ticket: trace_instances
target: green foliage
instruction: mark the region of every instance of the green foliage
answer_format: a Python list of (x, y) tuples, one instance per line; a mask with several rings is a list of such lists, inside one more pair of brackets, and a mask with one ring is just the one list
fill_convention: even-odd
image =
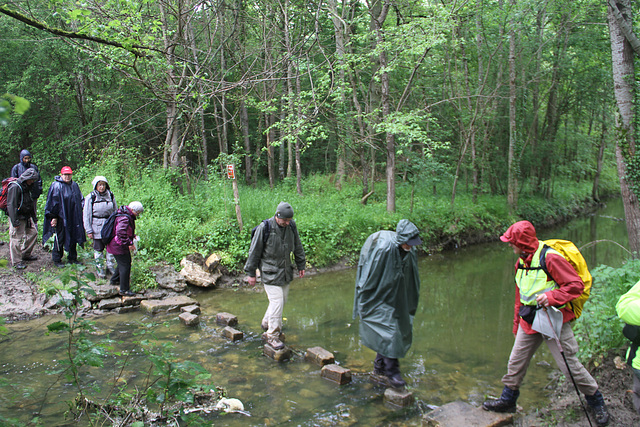
[(19, 115), (23, 115), (30, 107), (30, 103), (27, 99), (7, 93), (1, 96), (0, 97), (0, 126), (6, 126), (9, 122), (12, 112)]
[(612, 348), (618, 348), (627, 342), (622, 333), (623, 322), (617, 316), (615, 309), (618, 299), (640, 280), (640, 259), (630, 259), (620, 268), (614, 268), (607, 266), (599, 266), (591, 271), (594, 279), (590, 298), (584, 307), (582, 317), (574, 324), (574, 331), (580, 347), (579, 356), (583, 361), (590, 361)]

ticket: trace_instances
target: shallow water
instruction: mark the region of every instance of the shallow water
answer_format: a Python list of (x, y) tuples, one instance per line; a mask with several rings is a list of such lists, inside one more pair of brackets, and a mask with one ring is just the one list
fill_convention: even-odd
[[(383, 389), (370, 383), (367, 374), (371, 369), (375, 353), (359, 344), (358, 323), (352, 319), (355, 268), (293, 280), (285, 312), (286, 342), (297, 353), (291, 362), (277, 363), (262, 355), (260, 322), (267, 303), (266, 295), (260, 291), (210, 290), (195, 293), (202, 307), (202, 324), (196, 328), (187, 328), (180, 323), (176, 314), (150, 317), (138, 312), (97, 318), (97, 337), (115, 339), (114, 348), (133, 352), (123, 369), (116, 366), (123, 358), (109, 358), (104, 368), (83, 369), (82, 378), (85, 383), (98, 386), (98, 395), (107, 393), (119, 369), (129, 385), (144, 386), (150, 362), (136, 343), (142, 338), (136, 334), (144, 330), (152, 330), (158, 344), (172, 343), (179, 360), (197, 361), (213, 375), (208, 383), (226, 388), (228, 396), (240, 399), (251, 416), (210, 414), (208, 420), (212, 423), (231, 426), (292, 424), (297, 425), (420, 425), (420, 404), (400, 411), (387, 407), (382, 400)], [(514, 293), (513, 268), (515, 257), (507, 245), (497, 242), (427, 256), (420, 259), (421, 291), (419, 307), (415, 318), (413, 347), (401, 362), (402, 371), (418, 402), (435, 405), (459, 399), (478, 406), (488, 394), (499, 395), (513, 336), (511, 332)], [(10, 325), (11, 333), (0, 342), (0, 379), (3, 391), (0, 395), (0, 415), (26, 421), (39, 412), (45, 424), (52, 426), (73, 424), (64, 420), (65, 402), (72, 399), (76, 391), (70, 383), (46, 372), (57, 368), (65, 356), (62, 335), (45, 335), (46, 324), (60, 319), (48, 318)], [(540, 238), (561, 237), (571, 239), (579, 246), (600, 239), (615, 240), (626, 246), (625, 222), (614, 219), (622, 217), (621, 203), (615, 202), (599, 213), (541, 233)], [(545, 404), (544, 388), (555, 366), (544, 345), (534, 359), (524, 383), (519, 403), (526, 409)], [(351, 384), (340, 386), (320, 378), (320, 368), (303, 361), (305, 349), (319, 345), (334, 354), (338, 363), (352, 370), (354, 378)], [(583, 250), (590, 267), (600, 264), (619, 265), (624, 256), (622, 250), (608, 242)], [(222, 311), (233, 313), (240, 319), (236, 328), (245, 332), (244, 341), (232, 343), (220, 336), (221, 327), (215, 324), (215, 314)]]

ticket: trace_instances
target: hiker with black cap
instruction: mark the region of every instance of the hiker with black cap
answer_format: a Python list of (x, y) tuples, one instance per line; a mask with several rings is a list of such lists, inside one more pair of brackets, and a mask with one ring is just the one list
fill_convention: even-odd
[(518, 257), (515, 266), (515, 279), (516, 285), (513, 329), (515, 340), (509, 359), (507, 372), (502, 379), (504, 386), (500, 399), (485, 401), (482, 408), (496, 412), (515, 412), (520, 388), (531, 360), (539, 346), (546, 338), (532, 327), (537, 316), (546, 316), (553, 306), (562, 314), (560, 332), (556, 340), (546, 340), (547, 345), (558, 367), (566, 377), (572, 379), (577, 389), (584, 394), (587, 402), (595, 414), (595, 420), (599, 426), (608, 425), (609, 415), (602, 395), (595, 380), (577, 358), (578, 345), (572, 330), (571, 321), (576, 318), (568, 303), (582, 295), (584, 287), (583, 281), (568, 261), (556, 250), (549, 248), (545, 256), (547, 275), (540, 265), (541, 254), (544, 248), (544, 242), (538, 240), (534, 226), (528, 221), (519, 221), (509, 227), (499, 240), (508, 243)]
[(31, 254), (37, 239), (37, 230), (35, 206), (36, 183), (40, 178), (38, 171), (32, 168), (28, 168), (21, 174), (17, 180), (10, 183), (7, 190), (7, 213), (9, 217), (10, 251), (12, 264), (15, 269), (22, 269), (27, 268), (23, 261), (32, 261), (38, 258)]
[(293, 279), (293, 265), (291, 261), (291, 253), (293, 253), (299, 278), (304, 278), (306, 261), (305, 253), (298, 234), (296, 225), (293, 219), (294, 213), (293, 209), (289, 203), (281, 202), (277, 207), (275, 215), (257, 226), (253, 235), (246, 263), (244, 269), (248, 277), (247, 282), (254, 287), (256, 283), (256, 269), (260, 270), (261, 280), (269, 301), (268, 307), (263, 317), (261, 325), (267, 336), (267, 344), (277, 350), (284, 348), (281, 331), (284, 306), (287, 300), (290, 283)]
[(374, 374), (384, 377), (386, 385), (396, 388), (403, 388), (406, 384), (400, 373), (399, 363), (398, 359), (405, 356), (412, 343), (413, 320), (417, 309), (420, 283), (415, 246), (422, 244), (418, 228), (408, 220), (402, 218), (397, 225), (396, 232), (384, 230), (374, 233), (367, 238), (361, 250), (356, 278), (353, 317), (360, 317), (360, 338), (363, 344), (377, 353), (374, 362)]

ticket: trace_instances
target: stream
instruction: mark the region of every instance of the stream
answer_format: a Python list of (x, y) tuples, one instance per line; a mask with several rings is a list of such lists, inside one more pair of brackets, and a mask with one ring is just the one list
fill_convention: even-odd
[[(512, 328), (515, 256), (507, 244), (495, 242), (420, 257), (421, 294), (414, 325), (414, 342), (407, 356), (400, 360), (402, 372), (418, 404), (401, 410), (387, 406), (383, 399), (384, 389), (371, 383), (368, 376), (375, 353), (359, 343), (358, 324), (352, 317), (355, 268), (315, 275), (293, 281), (284, 314), (286, 342), (295, 352), (292, 361), (279, 363), (263, 356), (260, 322), (267, 305), (266, 295), (259, 290), (194, 290), (194, 296), (201, 304), (201, 325), (191, 329), (181, 324), (176, 313), (150, 316), (139, 311), (96, 318), (96, 337), (111, 339), (114, 350), (131, 353), (123, 367), (124, 357), (109, 356), (103, 368), (82, 368), (81, 377), (91, 396), (105, 396), (114, 384), (142, 387), (146, 384), (150, 363), (137, 342), (152, 333), (156, 343), (172, 345), (177, 359), (198, 362), (212, 375), (206, 383), (225, 388), (228, 396), (240, 399), (249, 415), (212, 413), (203, 417), (211, 424), (223, 426), (272, 425), (287, 424), (305, 426), (356, 425), (421, 425), (421, 410), (425, 405), (441, 405), (458, 399), (479, 406), (487, 394), (497, 396), (502, 389), (501, 380), (513, 342)], [(58, 315), (8, 325), (10, 333), (0, 339), (0, 425), (3, 417), (26, 423), (38, 413), (43, 426), (76, 425), (63, 415), (77, 391), (72, 383), (52, 372), (59, 369), (65, 356), (64, 335), (46, 334), (46, 325), (64, 318)], [(560, 238), (571, 240), (579, 247), (601, 240), (611, 240), (627, 246), (626, 230), (621, 200), (610, 200), (607, 207), (593, 214), (552, 229), (538, 231), (539, 239)], [(518, 403), (526, 410), (545, 405), (545, 387), (556, 367), (545, 345), (534, 356)], [(333, 353), (337, 363), (352, 370), (353, 382), (340, 386), (320, 377), (320, 367), (303, 361), (306, 348), (319, 346)], [(604, 241), (582, 250), (590, 268), (602, 264), (620, 266), (626, 255), (617, 245)], [(244, 340), (233, 343), (219, 335), (223, 328), (215, 323), (216, 313), (225, 311), (236, 315), (240, 321), (235, 328), (244, 332)], [(596, 292), (600, 283), (595, 283), (592, 292)]]

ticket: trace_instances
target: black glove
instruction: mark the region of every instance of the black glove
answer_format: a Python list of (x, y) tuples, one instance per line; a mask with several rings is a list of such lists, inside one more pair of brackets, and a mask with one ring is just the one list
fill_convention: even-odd
[(13, 223), (13, 227), (16, 228), (20, 226), (20, 220), (16, 219), (16, 220), (11, 223)]

